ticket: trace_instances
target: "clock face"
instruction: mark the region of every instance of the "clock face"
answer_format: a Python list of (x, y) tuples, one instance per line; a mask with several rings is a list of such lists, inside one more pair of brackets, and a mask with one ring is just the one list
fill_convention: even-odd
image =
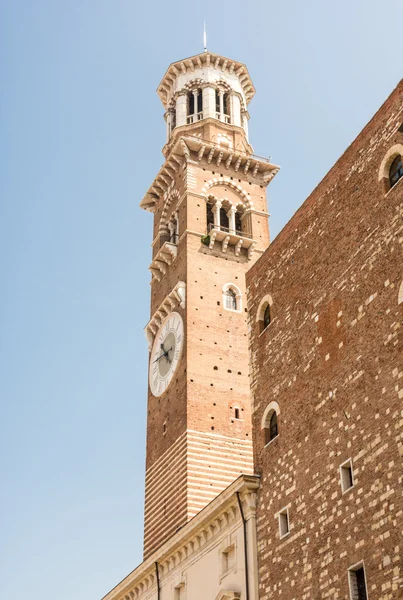
[(183, 345), (184, 335), (184, 329), (182, 317), (176, 312), (171, 312), (163, 322), (156, 336), (151, 353), (149, 372), (149, 383), (152, 394), (157, 397), (163, 394), (167, 388), (172, 378), (180, 359)]

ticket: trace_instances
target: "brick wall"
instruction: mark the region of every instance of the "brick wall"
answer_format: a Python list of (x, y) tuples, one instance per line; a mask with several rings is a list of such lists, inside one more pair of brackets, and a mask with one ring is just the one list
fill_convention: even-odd
[[(398, 304), (398, 292), (403, 278), (401, 245), (403, 236), (403, 178), (388, 193), (378, 171), (390, 147), (403, 143), (403, 80), (368, 124), (253, 267), (247, 274), (248, 304), (251, 335), (250, 347), (255, 468), (261, 479), (258, 507), (258, 545), (261, 600), (280, 597), (287, 600), (349, 597), (347, 568), (364, 560), (369, 600), (403, 598), (402, 548), (403, 508), (402, 488), (403, 416), (402, 304)], [(261, 426), (265, 409), (271, 401), (279, 403), (279, 434), (266, 447)], [(259, 303), (265, 294), (272, 295), (272, 322), (262, 334), (257, 323)], [(351, 457), (355, 486), (342, 494), (339, 466)], [(291, 532), (281, 540), (276, 512), (288, 506)]]

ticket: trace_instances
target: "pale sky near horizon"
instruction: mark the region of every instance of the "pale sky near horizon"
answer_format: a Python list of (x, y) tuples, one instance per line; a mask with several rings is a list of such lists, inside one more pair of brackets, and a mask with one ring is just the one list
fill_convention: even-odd
[(99, 600), (141, 561), (142, 551), (147, 350), (143, 329), (149, 317), (149, 271), (152, 216), (137, 207), (163, 162), (165, 131), (162, 106), (155, 90), (169, 63), (203, 51), (203, 23), (206, 19), (209, 50), (246, 63), (258, 93), (250, 105), (250, 138), (256, 154), (271, 157), (282, 169), (268, 189), (272, 237), (277, 234), (402, 78), (401, 2), (392, 0), (381, 8), (376, 0), (288, 2), (253, 1), (175, 3), (95, 0), (0, 0), (0, 206), (1, 326), (0, 348), (1, 448), (0, 599), (28, 596), (30, 600)]

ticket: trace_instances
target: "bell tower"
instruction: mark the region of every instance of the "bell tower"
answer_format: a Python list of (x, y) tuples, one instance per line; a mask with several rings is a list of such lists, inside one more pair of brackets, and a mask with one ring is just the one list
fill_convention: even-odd
[(151, 271), (151, 309), (146, 331), (150, 352), (147, 433), (144, 554), (145, 559), (240, 475), (253, 473), (252, 443), (245, 273), (269, 244), (268, 216), (265, 189), (278, 170), (270, 161), (254, 155), (248, 137), (248, 105), (256, 91), (245, 65), (210, 52), (204, 53), (171, 64), (159, 86), (158, 93), (164, 106), (167, 136), (163, 152), (166, 160), (139, 206), (154, 214)]

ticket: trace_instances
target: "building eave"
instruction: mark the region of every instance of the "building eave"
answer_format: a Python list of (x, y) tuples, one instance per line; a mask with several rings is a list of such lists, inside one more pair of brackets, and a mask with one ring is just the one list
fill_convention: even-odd
[(167, 70), (158, 87), (157, 92), (165, 108), (166, 108), (170, 97), (172, 93), (173, 85), (178, 75), (200, 68), (209, 66), (221, 69), (231, 74), (235, 73), (239, 78), (246, 100), (247, 105), (253, 97), (256, 91), (247, 68), (245, 64), (211, 52), (204, 52), (197, 55), (171, 63)]
[(281, 168), (277, 165), (273, 164), (270, 159), (247, 153), (192, 136), (184, 136), (178, 138), (167, 158), (141, 202), (140, 207), (150, 212), (154, 212), (158, 201), (169, 191), (176, 179), (176, 174), (180, 165), (192, 155), (192, 159), (199, 163), (204, 159), (209, 164), (213, 163), (218, 167), (227, 169), (232, 168), (237, 172), (254, 177), (262, 184), (266, 186)]

